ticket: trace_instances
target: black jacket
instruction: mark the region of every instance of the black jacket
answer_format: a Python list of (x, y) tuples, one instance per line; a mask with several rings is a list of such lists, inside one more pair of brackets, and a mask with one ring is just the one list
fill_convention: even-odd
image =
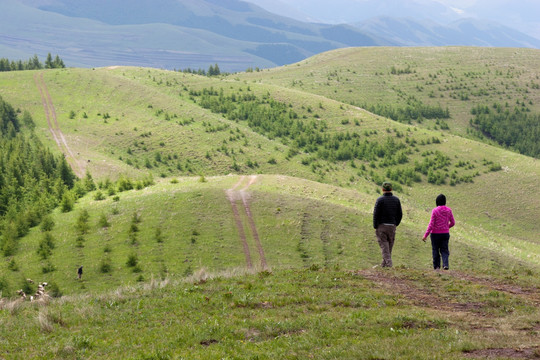
[(379, 197), (376, 202), (373, 214), (373, 225), (376, 230), (379, 224), (393, 224), (397, 226), (399, 225), (402, 219), (402, 209), (401, 204), (399, 198), (395, 196), (391, 193), (384, 193), (383, 196)]

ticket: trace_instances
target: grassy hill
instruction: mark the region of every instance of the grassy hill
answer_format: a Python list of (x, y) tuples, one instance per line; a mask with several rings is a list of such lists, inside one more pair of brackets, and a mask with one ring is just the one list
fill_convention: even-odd
[[(53, 212), (50, 232), (37, 227), (20, 240), (17, 253), (0, 261), (2, 293), (11, 297), (19, 288), (34, 288), (25, 280), (46, 281), (65, 296), (44, 307), (3, 299), (0, 309), (4, 333), (10, 334), (2, 344), (8, 358), (24, 354), (31, 357), (114, 357), (119, 351), (132, 358), (214, 357), (303, 358), (313, 356), (348, 358), (434, 358), (434, 347), (443, 345), (446, 358), (461, 358), (466, 351), (477, 357), (490, 355), (475, 350), (501, 347), (536, 354), (538, 288), (536, 282), (540, 272), (540, 256), (535, 219), (540, 217), (540, 206), (534, 195), (540, 172), (538, 160), (459, 135), (460, 120), (456, 115), (447, 120), (451, 130), (442, 130), (429, 122), (399, 123), (366, 111), (347, 99), (367, 97), (363, 86), (351, 87), (346, 80), (318, 86), (315, 74), (344, 71), (334, 62), (320, 60), (342, 54), (339, 50), (297, 65), (269, 71), (212, 78), (154, 69), (122, 67), (0, 73), (0, 96), (16, 108), (31, 112), (40, 139), (58, 152), (63, 151), (77, 174), (91, 173), (99, 188), (79, 199), (71, 213)], [(398, 269), (387, 272), (370, 269), (381, 260), (371, 224), (371, 214), (381, 180), (393, 177), (406, 214), (398, 233), (394, 259)], [(430, 247), (421, 241), (436, 194), (445, 193), (458, 221), (451, 238), (451, 273), (430, 273)], [(524, 93), (518, 82), (504, 96), (511, 102), (533, 100), (537, 90)], [(453, 114), (471, 104), (446, 95), (439, 100)], [(153, 179), (135, 189), (123, 192), (115, 181)], [(397, 104), (383, 85), (379, 91), (366, 78), (365, 84), (384, 101)], [(513, 65), (521, 75), (535, 71), (523, 56)], [(395, 83), (414, 88), (412, 74), (377, 75), (388, 80), (398, 76), (409, 80)], [(467, 86), (471, 88), (485, 86), (485, 77), (473, 76)], [(149, 331), (165, 318), (171, 319), (155, 338)], [(381, 49), (345, 50), (375, 57)], [(40, 247), (45, 240), (54, 243), (49, 254), (43, 257)], [(124, 329), (128, 323), (140, 329), (140, 335), (133, 336)], [(426, 62), (434, 52), (454, 49), (424, 49)], [(351, 77), (359, 75), (356, 61), (350, 61)], [(84, 264), (83, 280), (76, 280), (76, 268)], [(54, 341), (48, 349), (30, 344)], [(468, 49), (472, 60), (477, 58), (477, 49)], [(404, 347), (398, 355), (389, 345)], [(336, 334), (324, 329), (337, 326)]]
[[(353, 48), (336, 50), (315, 56), (297, 64), (266, 70), (261, 73), (244, 73), (241, 79), (263, 82), (297, 89), (358, 106), (372, 106), (381, 105), (397, 108), (419, 101), (423, 104), (448, 108), (451, 116), (448, 124), (452, 132), (461, 135), (466, 135), (472, 108), (477, 104), (488, 105), (499, 103), (512, 105), (523, 102), (531, 111), (538, 113), (540, 109), (540, 91), (538, 87), (540, 80), (538, 50), (534, 49), (453, 47), (395, 48)], [(423, 125), (436, 129), (435, 123), (426, 119)]]

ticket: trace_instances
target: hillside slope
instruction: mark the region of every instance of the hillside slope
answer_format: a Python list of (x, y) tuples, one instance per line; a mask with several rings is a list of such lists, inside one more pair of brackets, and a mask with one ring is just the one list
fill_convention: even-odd
[[(229, 357), (281, 359), (298, 358), (382, 359), (533, 358), (538, 357), (540, 249), (537, 224), (530, 220), (540, 218), (540, 207), (535, 193), (540, 172), (540, 161), (436, 128), (434, 123), (397, 123), (336, 98), (350, 93), (338, 84), (326, 95), (296, 86), (314, 73), (328, 74), (327, 82), (339, 68), (323, 61), (303, 75), (309, 62), (289, 68), (223, 77), (206, 77), (147, 68), (119, 67), (0, 73), (0, 96), (16, 109), (32, 114), (36, 135), (57, 154), (63, 153), (78, 175), (91, 173), (98, 188), (79, 198), (71, 212), (53, 211), (43, 223), (18, 240), (15, 253), (0, 259), (0, 358), (112, 358), (171, 359), (187, 357), (206, 359)], [(372, 211), (383, 178), (392, 178), (405, 213), (394, 250), (395, 269), (372, 269), (381, 260), (372, 225)], [(457, 219), (452, 230), (450, 272), (432, 272), (430, 245), (420, 241), (438, 193), (445, 193)], [(48, 282), (47, 293), (58, 298), (24, 301), (14, 295), (20, 288), (32, 296), (41, 282)], [(524, 96), (518, 83), (505, 95), (514, 101)], [(283, 72), (294, 79), (290, 83), (275, 75)], [(82, 264), (84, 271), (80, 280), (75, 272)]]
[[(140, 178), (151, 174), (155, 178), (191, 177), (181, 181), (197, 183), (200, 178), (230, 174), (247, 175), (280, 174), (290, 178), (270, 177), (271, 195), (255, 194), (251, 211), (257, 224), (258, 238), (266, 252), (265, 259), (270, 267), (332, 263), (336, 261), (347, 267), (369, 267), (378, 256), (370, 223), (370, 214), (382, 179), (393, 178), (407, 213), (401, 232), (405, 244), (401, 257), (404, 264), (429, 264), (429, 253), (418, 254), (419, 239), (429, 219), (429, 212), (438, 193), (446, 193), (459, 225), (453, 233), (457, 251), (455, 261), (486, 262), (485, 271), (502, 263), (535, 268), (540, 263), (536, 225), (529, 219), (540, 216), (539, 203), (531, 198), (540, 170), (537, 160), (444, 132), (396, 122), (374, 115), (356, 107), (304, 91), (264, 83), (243, 81), (241, 76), (214, 78), (143, 68), (114, 67), (91, 70), (75, 69), (0, 74), (1, 96), (15, 106), (31, 111), (42, 139), (65, 154), (72, 164), (78, 164), (80, 174), (90, 171), (96, 180), (103, 182), (123, 177)], [(156, 231), (168, 231), (167, 238), (182, 234), (182, 248), (162, 250), (162, 254), (183, 253), (201, 243), (217, 246), (214, 259), (196, 251), (194, 264), (167, 257), (166, 263), (155, 258), (144, 264), (144, 278), (162, 271), (178, 274), (201, 267), (220, 269), (246, 265), (245, 247), (239, 239), (252, 233), (251, 222), (244, 213), (244, 230), (237, 226), (234, 207), (241, 215), (243, 201), (233, 206), (225, 191), (233, 188), (240, 178), (231, 178), (215, 189), (201, 184), (206, 190), (189, 192), (198, 201), (168, 204), (165, 198), (176, 185), (149, 188), (149, 198), (136, 192), (118, 204), (123, 210), (114, 231), (104, 232), (98, 228), (85, 240), (84, 250), (73, 251), (78, 244), (75, 224), (82, 210), (87, 209), (95, 223), (104, 214), (108, 219), (116, 206), (109, 196), (106, 202), (94, 201), (92, 193), (71, 213), (54, 215), (58, 228), (53, 235), (60, 244), (52, 278), (71, 289), (76, 286), (71, 275), (76, 265), (90, 258), (92, 273), (96, 274), (106, 253), (103, 236), (122, 248), (114, 261), (120, 272), (104, 285), (96, 276), (86, 286), (90, 288), (119, 284), (139, 276), (123, 266), (132, 248), (142, 257), (163, 247), (154, 238)], [(42, 265), (36, 252), (42, 235), (36, 228), (24, 241), (15, 263), (30, 277), (41, 277)], [(146, 225), (140, 254), (138, 244), (130, 244), (129, 219), (135, 212), (151, 219)], [(277, 118), (287, 131), (266, 128), (267, 124), (234, 118), (245, 108)], [(180, 225), (163, 210), (186, 209), (195, 209), (183, 219), (189, 223)], [(361, 253), (351, 252), (342, 260), (336, 254), (356, 245), (360, 238), (371, 251)], [(250, 254), (252, 266), (262, 266), (257, 240), (253, 237)], [(305, 198), (319, 186), (334, 186), (312, 196), (312, 200), (330, 209), (321, 211)], [(335, 193), (348, 206), (336, 209), (327, 200), (328, 193)], [(297, 135), (295, 129), (303, 126), (314, 134), (315, 142)], [(229, 256), (232, 248), (218, 249), (223, 245), (221, 239), (234, 242), (236, 257)], [(57, 118), (58, 129), (49, 129), (46, 113)], [(67, 147), (62, 147), (54, 141), (54, 131), (60, 131)], [(289, 209), (280, 226), (291, 226), (288, 231), (272, 226)], [(478, 255), (487, 252), (508, 260), (500, 261)], [(313, 255), (303, 241), (317, 242)], [(219, 206), (201, 201), (207, 197), (219, 200)], [(258, 74), (272, 83), (273, 72)], [(8, 273), (13, 285), (21, 272)], [(262, 176), (250, 190), (265, 182)], [(209, 227), (208, 232), (197, 229), (202, 224)], [(241, 190), (249, 181), (245, 180), (235, 190)], [(44, 102), (40, 87), (48, 92)], [(208, 212), (215, 221), (205, 222)], [(204, 241), (193, 234), (204, 234)], [(289, 188), (287, 183), (302, 183)], [(162, 213), (166, 218), (148, 214)], [(67, 255), (70, 261), (59, 261)], [(212, 104), (222, 104), (216, 110)]]
[[(247, 80), (280, 85), (320, 95), (357, 106), (399, 108), (418, 102), (432, 106), (439, 105), (449, 110), (450, 118), (447, 122), (452, 132), (466, 136), (472, 109), (475, 105), (490, 105), (500, 103), (511, 108), (522, 103), (534, 113), (540, 113), (540, 72), (540, 51), (533, 49), (458, 47), (415, 47), (407, 48), (381, 47), (377, 48), (354, 48), (337, 50), (318, 55), (297, 64), (266, 70), (262, 73), (245, 73), (239, 78)], [(434, 122), (425, 119), (428, 126), (434, 128)]]

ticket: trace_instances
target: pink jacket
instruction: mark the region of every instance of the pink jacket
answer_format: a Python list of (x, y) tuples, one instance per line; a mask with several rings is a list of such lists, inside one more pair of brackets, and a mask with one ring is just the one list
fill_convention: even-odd
[(430, 221), (425, 234), (424, 237), (427, 237), (430, 233), (441, 234), (445, 233), (449, 233), (449, 229), (455, 225), (455, 222), (452, 211), (449, 207), (445, 206), (437, 206), (432, 212)]

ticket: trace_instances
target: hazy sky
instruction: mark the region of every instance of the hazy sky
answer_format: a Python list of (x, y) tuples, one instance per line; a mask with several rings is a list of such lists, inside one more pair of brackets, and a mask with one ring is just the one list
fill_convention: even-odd
[[(341, 23), (345, 22), (352, 23), (363, 21), (366, 17), (386, 15), (397, 17), (401, 16), (406, 17), (411, 16), (426, 17), (443, 24), (465, 17), (475, 18), (494, 21), (519, 30), (530, 35), (540, 38), (540, 0), (243, 0), (255, 3), (272, 12), (306, 21), (311, 21), (333, 23)], [(441, 4), (450, 8), (443, 12)], [(406, 8), (410, 11), (401, 11)], [(371, 15), (368, 9), (373, 10)], [(379, 13), (382, 11), (390, 13)]]

